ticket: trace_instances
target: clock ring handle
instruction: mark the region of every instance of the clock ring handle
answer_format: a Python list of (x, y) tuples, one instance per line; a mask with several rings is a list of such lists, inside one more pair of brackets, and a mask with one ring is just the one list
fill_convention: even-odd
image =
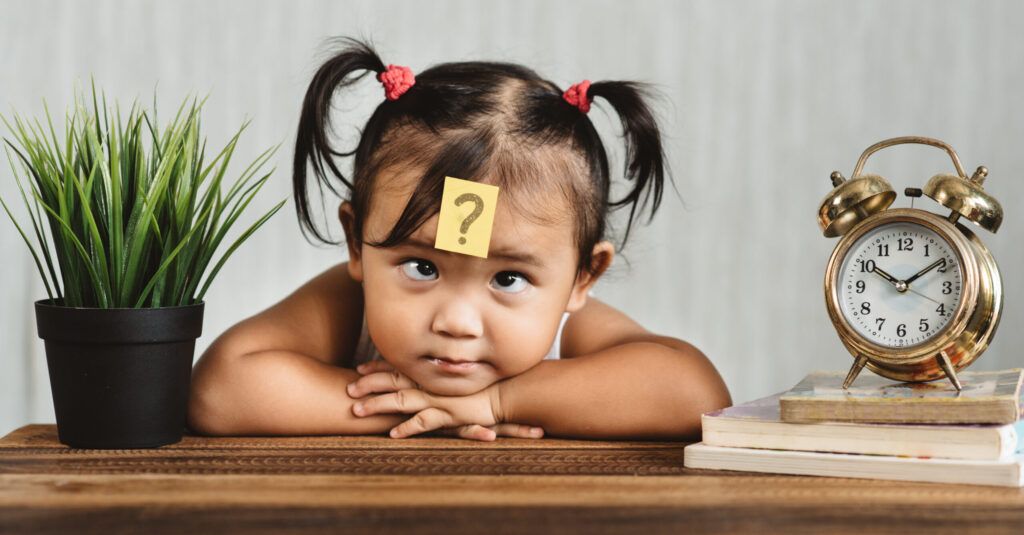
[(870, 155), (877, 151), (891, 146), (903, 144), (921, 144), (928, 145), (944, 149), (948, 153), (952, 160), (958, 174), (963, 180), (968, 178), (955, 151), (950, 145), (940, 140), (932, 138), (920, 136), (903, 136), (887, 139), (879, 142), (872, 145), (865, 150), (860, 157), (852, 174), (852, 178), (856, 178), (860, 176), (862, 169)]

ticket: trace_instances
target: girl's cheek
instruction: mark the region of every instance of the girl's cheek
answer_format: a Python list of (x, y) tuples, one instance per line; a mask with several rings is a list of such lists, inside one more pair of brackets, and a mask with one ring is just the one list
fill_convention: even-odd
[(530, 369), (542, 360), (550, 348), (550, 343), (545, 344), (546, 337), (542, 334), (545, 329), (541, 326), (529, 326), (521, 325), (517, 328), (510, 325), (502, 333), (495, 333), (494, 347), (497, 348), (498, 354), (493, 363), (496, 372), (502, 379), (518, 375)]

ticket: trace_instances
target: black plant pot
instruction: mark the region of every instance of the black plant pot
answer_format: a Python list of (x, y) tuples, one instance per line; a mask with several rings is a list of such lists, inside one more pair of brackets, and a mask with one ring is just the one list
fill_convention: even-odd
[(186, 423), (188, 398), (195, 341), (201, 333), (204, 306), (202, 302), (188, 306), (145, 309), (109, 309), (64, 307), (47, 299), (35, 302), (38, 333), (45, 343), (46, 356), (60, 442), (75, 448), (150, 448), (175, 443), (181, 440)]

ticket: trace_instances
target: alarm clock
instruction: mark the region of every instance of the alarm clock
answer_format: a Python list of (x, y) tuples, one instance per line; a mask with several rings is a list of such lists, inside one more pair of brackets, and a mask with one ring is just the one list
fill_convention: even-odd
[[(995, 234), (1003, 220), (1002, 206), (982, 188), (989, 171), (982, 165), (968, 178), (954, 149), (940, 140), (915, 136), (886, 139), (867, 148), (861, 155), (848, 181), (838, 170), (830, 175), (834, 189), (823, 199), (818, 212), (818, 223), (825, 237), (841, 237), (829, 259), (825, 273), (824, 290), (827, 312), (842, 342), (855, 359), (842, 385), (847, 390), (864, 367), (882, 376), (898, 381), (919, 382), (948, 378), (959, 392), (962, 386), (955, 373), (971, 364), (988, 346), (998, 326), (1002, 307), (1002, 285), (999, 270), (991, 253), (963, 220)], [(924, 144), (944, 149), (950, 156), (957, 174), (939, 174), (931, 178), (923, 189), (909, 188), (904, 193), (911, 198), (924, 194), (952, 212), (945, 216), (917, 208), (890, 208), (897, 195), (887, 180), (876, 174), (862, 174), (863, 167), (870, 156), (881, 149), (902, 144)]]

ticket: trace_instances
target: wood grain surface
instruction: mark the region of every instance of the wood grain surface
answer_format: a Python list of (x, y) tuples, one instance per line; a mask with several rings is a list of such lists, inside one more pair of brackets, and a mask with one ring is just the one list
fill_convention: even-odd
[(571, 531), (589, 533), (690, 531), (720, 533), (751, 532), (817, 533), (840, 532), (1019, 533), (1024, 525), (1024, 493), (1020, 489), (701, 471), (682, 468), (682, 443), (502, 439), (491, 444), (437, 437), (396, 440), (380, 437), (297, 437), (185, 438), (181, 443), (154, 450), (72, 450), (58, 443), (54, 426), (31, 425), (0, 438), (0, 533), (142, 532), (161, 533), (249, 531), (259, 533), (344, 531), (377, 533), (389, 529), (426, 533)]

